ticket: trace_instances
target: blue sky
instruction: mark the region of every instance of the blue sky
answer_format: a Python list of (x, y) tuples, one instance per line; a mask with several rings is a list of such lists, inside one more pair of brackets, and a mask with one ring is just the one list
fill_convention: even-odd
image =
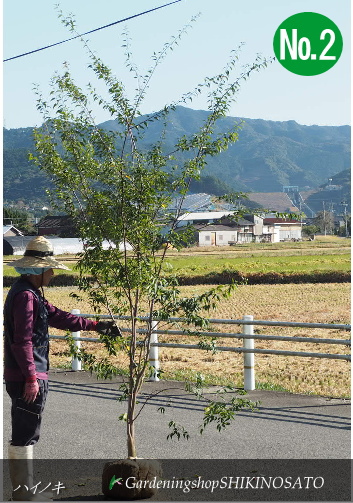
[[(91, 49), (106, 62), (123, 81), (128, 92), (134, 88), (134, 81), (124, 65), (123, 42), (122, 32), (127, 28), (132, 42), (133, 58), (142, 74), (149, 69), (152, 54), (189, 22), (192, 16), (201, 13), (193, 27), (158, 69), (146, 100), (142, 108), (142, 113), (152, 112), (175, 100), (201, 82), (205, 76), (210, 76), (222, 70), (231, 50), (244, 42), (239, 65), (239, 74), (243, 64), (251, 63), (259, 52), (266, 57), (273, 57), (272, 41), (275, 31), (284, 19), (296, 13), (311, 11), (325, 15), (335, 22), (343, 34), (344, 46), (342, 56), (335, 66), (324, 74), (312, 77), (297, 76), (287, 71), (276, 61), (266, 69), (253, 75), (250, 80), (244, 83), (229, 115), (280, 121), (294, 120), (301, 124), (337, 125), (350, 124), (350, 31), (351, 25), (350, 0), (212, 0), (183, 0), (178, 3), (127, 22), (95, 33), (87, 37)], [(28, 56), (4, 63), (3, 88), (4, 93), (3, 112), (5, 128), (36, 126), (41, 123), (41, 117), (36, 110), (33, 84), (38, 84), (44, 95), (48, 92), (50, 79), (56, 71), (61, 71), (64, 62), (68, 62), (79, 85), (83, 87), (89, 82), (95, 83), (94, 78), (87, 68), (88, 58), (80, 41), (76, 40)], [(58, 19), (54, 3), (49, 0), (18, 1), (4, 0), (3, 13), (4, 39), (3, 54), (6, 58), (68, 38), (70, 34)], [(129, 0), (60, 0), (60, 7), (65, 14), (72, 12), (76, 18), (78, 29), (81, 33), (168, 2), (168, 0)], [(195, 109), (207, 109), (206, 99), (199, 99), (188, 106)], [(110, 119), (105, 113), (96, 111), (96, 121), (100, 122)]]

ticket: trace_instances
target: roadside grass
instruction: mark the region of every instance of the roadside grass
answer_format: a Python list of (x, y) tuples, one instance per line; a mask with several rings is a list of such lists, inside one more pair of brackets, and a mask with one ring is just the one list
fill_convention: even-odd
[(289, 392), (289, 390), (280, 385), (276, 385), (272, 383), (266, 382), (256, 382), (255, 384), (255, 388), (258, 389), (274, 391)]
[[(208, 313), (207, 317), (225, 319), (239, 319), (249, 313), (259, 320), (267, 320), (350, 324), (350, 285), (346, 283), (308, 284), (290, 285), (239, 285), (230, 299), (222, 301), (214, 312)], [(255, 376), (258, 389), (286, 390), (293, 393), (313, 394), (334, 397), (350, 397), (350, 363), (343, 360), (320, 359), (313, 357), (279, 356), (255, 354)], [(187, 377), (191, 378), (199, 372), (205, 376), (206, 383), (215, 385), (230, 384), (237, 387), (243, 387), (243, 356), (237, 353), (190, 350), (179, 348), (159, 348), (163, 379), (183, 380)], [(346, 346), (312, 343), (255, 340), (255, 348), (342, 354), (349, 352)], [(346, 331), (281, 327), (260, 327), (255, 327), (255, 333), (307, 337), (349, 339)], [(93, 313), (87, 300), (74, 300), (68, 295), (73, 291), (77, 293), (76, 287), (48, 287), (45, 291), (48, 301), (67, 311), (78, 307), (82, 313)], [(51, 340), (51, 367), (69, 368), (70, 362), (65, 341)], [(164, 336), (159, 337), (160, 342), (170, 342), (196, 344), (199, 340), (188, 336)], [(107, 356), (104, 349), (100, 343), (82, 342), (83, 346), (101, 357)], [(181, 286), (181, 291), (187, 295), (200, 294), (210, 286)], [(240, 326), (214, 325), (210, 330), (215, 331), (242, 333)], [(242, 340), (218, 338), (216, 345), (242, 347)], [(128, 362), (125, 355), (119, 354), (113, 361), (121, 368), (128, 368)], [(50, 334), (64, 335), (59, 330), (51, 329)], [(96, 337), (96, 333), (88, 333), (82, 335)]]

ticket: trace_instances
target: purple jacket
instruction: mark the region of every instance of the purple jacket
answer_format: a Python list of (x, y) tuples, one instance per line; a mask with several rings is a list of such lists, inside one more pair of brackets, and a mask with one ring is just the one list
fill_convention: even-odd
[[(8, 295), (5, 305), (5, 359), (4, 378), (8, 381), (23, 381), (30, 376), (36, 375), (38, 379), (47, 379), (47, 365), (38, 366), (36, 355), (35, 329), (38, 312), (40, 316), (43, 307), (46, 315), (46, 321), (49, 326), (59, 329), (73, 331), (88, 330), (95, 330), (96, 322), (63, 311), (50, 304), (47, 300), (42, 297), (40, 291), (35, 289), (27, 280), (20, 278), (13, 286)], [(49, 337), (47, 331), (45, 335), (47, 345)], [(11, 291), (16, 288), (20, 290), (18, 293)], [(8, 360), (13, 364), (6, 364)]]

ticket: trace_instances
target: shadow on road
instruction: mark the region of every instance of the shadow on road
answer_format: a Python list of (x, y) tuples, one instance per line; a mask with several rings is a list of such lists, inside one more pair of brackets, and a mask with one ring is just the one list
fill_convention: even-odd
[[(257, 409), (250, 413), (252, 417), (264, 420), (296, 423), (319, 426), (324, 428), (350, 430), (350, 418), (347, 409), (347, 416), (342, 416), (342, 403), (325, 403), (324, 407), (326, 411), (329, 409), (329, 414), (320, 412), (320, 405), (306, 405), (294, 406), (296, 405), (271, 407), (261, 406), (261, 402)], [(166, 407), (203, 412), (208, 400), (198, 398), (186, 392), (182, 388), (168, 387), (168, 383), (165, 383), (165, 388), (161, 387), (156, 391), (151, 391), (151, 393), (140, 393), (139, 398), (140, 402), (145, 403), (150, 407)], [(112, 388), (110, 383), (84, 384), (79, 384), (65, 383), (58, 381), (50, 380), (50, 391), (72, 395), (88, 396), (102, 400), (116, 400), (123, 395), (118, 388)], [(244, 413), (239, 412), (237, 416), (248, 416), (248, 411)], [(215, 393), (209, 393), (208, 396), (215, 398)]]

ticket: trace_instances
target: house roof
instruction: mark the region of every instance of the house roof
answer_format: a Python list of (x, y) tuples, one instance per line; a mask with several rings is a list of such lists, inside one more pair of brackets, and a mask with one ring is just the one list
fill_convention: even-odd
[(216, 210), (217, 208), (223, 210), (231, 209), (231, 205), (228, 203), (219, 201), (216, 197), (206, 193), (197, 193), (195, 194), (189, 194), (183, 197), (178, 197), (173, 200), (169, 207), (169, 210), (173, 210), (181, 207), (183, 211), (188, 212), (204, 210)]
[(208, 220), (219, 219), (225, 216), (227, 216), (233, 213), (234, 212), (227, 210), (229, 211), (215, 211), (195, 212), (185, 213), (178, 218), (178, 221), (203, 220)]
[(263, 224), (265, 225), (284, 224), (301, 224), (301, 222), (297, 220), (292, 219), (276, 218), (266, 218), (263, 220)]
[(3, 234), (4, 236), (7, 232), (12, 231), (18, 235), (21, 236), (24, 234), (14, 226), (12, 225), (4, 225), (3, 228)]
[(236, 220), (231, 220), (234, 225), (232, 225), (233, 227), (240, 226), (255, 226), (255, 223), (251, 221), (244, 218), (240, 218)]
[(233, 227), (224, 225), (208, 225), (198, 224), (194, 226), (199, 232), (205, 231), (209, 232), (210, 231), (230, 231), (235, 232), (237, 228)]
[(36, 226), (41, 227), (62, 228), (63, 226), (67, 227), (68, 226), (72, 226), (73, 224), (72, 218), (66, 215), (62, 216), (46, 216), (40, 220), (40, 222)]

